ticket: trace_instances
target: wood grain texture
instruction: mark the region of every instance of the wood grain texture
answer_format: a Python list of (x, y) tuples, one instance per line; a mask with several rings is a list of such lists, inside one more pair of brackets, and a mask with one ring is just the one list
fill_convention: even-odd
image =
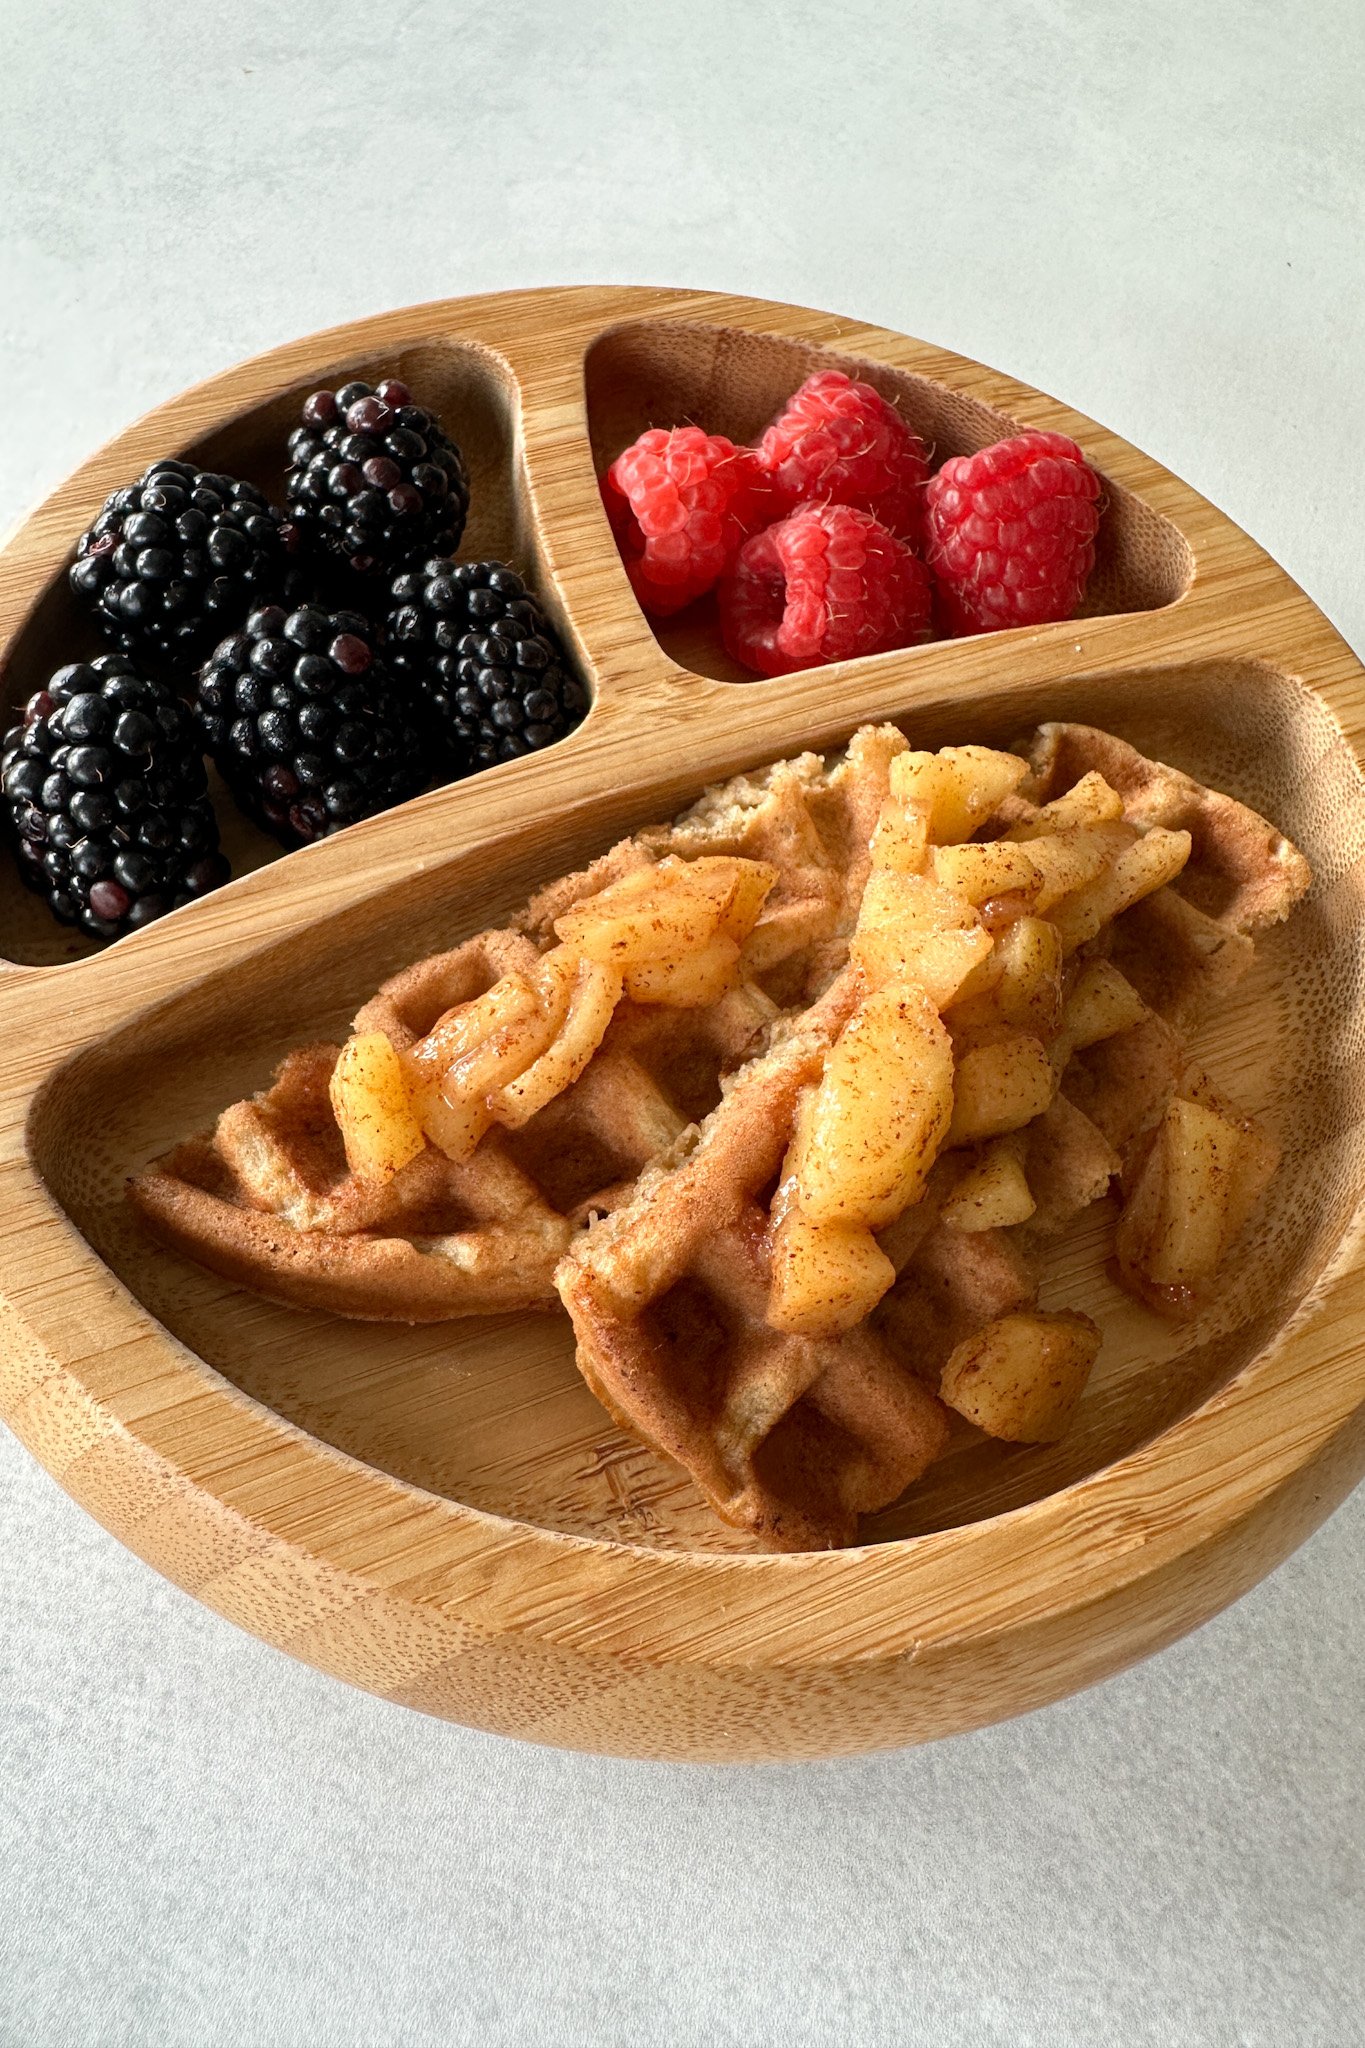
[[(0, 557), (0, 631), (11, 703), (89, 642), (63, 587), (70, 547), (107, 492), (161, 453), (190, 451), (274, 485), (284, 422), (304, 391), (336, 373), (395, 367), (444, 415), (472, 461), (475, 515), (465, 552), (511, 554), (545, 591), (595, 702), (566, 742), (286, 856), (238, 824), (231, 886), (99, 954), (61, 932), (4, 867), (0, 898), (0, 1024), (8, 1052), (0, 1098), (0, 1412), (66, 1489), (138, 1554), (239, 1625), (339, 1676), (430, 1712), (533, 1739), (630, 1755), (722, 1759), (828, 1755), (926, 1739), (1034, 1707), (1122, 1667), (1208, 1617), (1286, 1555), (1365, 1471), (1365, 1275), (1357, 1216), (1364, 1177), (1365, 674), (1319, 612), (1244, 534), (1151, 460), (1049, 398), (921, 343), (800, 308), (675, 292), (576, 289), (424, 305), (305, 339), (184, 394), (104, 449), (19, 528)], [(565, 1321), (527, 1316), (409, 1330), (346, 1324), (260, 1302), (149, 1246), (123, 1208), (123, 1176), (267, 1075), (290, 1042), (331, 1030), (396, 966), (496, 920), (536, 886), (735, 769), (842, 738), (866, 719), (895, 718), (918, 744), (1009, 739), (1043, 716), (1089, 718), (1253, 802), (1304, 844), (1319, 880), (1197, 1049), (1219, 1080), (1278, 1129), (1287, 1157), (1264, 1216), (1223, 1301), (1191, 1330), (1171, 1333), (1108, 1282), (1103, 1218), (1068, 1240), (1048, 1266), (1044, 1299), (1097, 1314), (1106, 1347), (1075, 1427), (1059, 1446), (962, 1445), (846, 1553), (767, 1558), (715, 1523), (687, 1479), (617, 1432), (578, 1380)], [(1107, 482), (1099, 566), (1083, 620), (740, 685), (704, 618), (653, 633), (633, 602), (600, 509), (595, 474), (640, 426), (686, 419), (748, 435), (806, 372), (817, 350), (859, 364), (943, 453), (979, 445), (1019, 422), (1073, 433)]]

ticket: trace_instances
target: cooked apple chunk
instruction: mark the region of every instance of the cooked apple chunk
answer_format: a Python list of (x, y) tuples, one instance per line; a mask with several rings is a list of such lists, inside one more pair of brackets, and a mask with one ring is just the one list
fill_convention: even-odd
[(1060, 1073), (1075, 1052), (1138, 1026), (1152, 1013), (1127, 978), (1105, 960), (1086, 961), (1066, 998), (1059, 1027), (1049, 1051), (1055, 1068)]
[(739, 858), (727, 859), (716, 858), (690, 863), (691, 873), (710, 868), (727, 871), (724, 879), (718, 929), (720, 934), (742, 946), (758, 921), (777, 879), (777, 870), (770, 863)]
[(1017, 1442), (1050, 1442), (1061, 1438), (1069, 1425), (1099, 1351), (1102, 1334), (1090, 1318), (1073, 1311), (1018, 1311), (993, 1321), (957, 1346), (944, 1366), (939, 1397), (990, 1436)]
[[(1173, 831), (1155, 826), (1121, 852), (1092, 883), (1064, 897), (1049, 913), (1058, 926), (1068, 953), (1097, 935), (1104, 925), (1141, 899), (1176, 879), (1189, 860), (1192, 844), (1191, 834), (1187, 830)], [(1117, 831), (1119, 827), (1097, 827), (1095, 831)]]
[(990, 934), (981, 926), (970, 928), (899, 931), (891, 926), (858, 931), (851, 944), (851, 957), (862, 966), (870, 987), (879, 987), (899, 979), (919, 985), (934, 1008), (942, 1011), (953, 1000), (961, 986), (986, 959), (994, 943)]
[(489, 1098), (493, 1092), (524, 1071), (546, 1051), (554, 1038), (567, 997), (558, 989), (548, 1005), (493, 1029), (485, 1037), (451, 1062), (440, 1078), (440, 1091), (449, 1105)]
[(1036, 1204), (1023, 1167), (1023, 1133), (1010, 1133), (983, 1146), (944, 1204), (941, 1213), (944, 1221), (966, 1233), (1009, 1227), (1027, 1221), (1035, 1212)]
[(879, 929), (922, 932), (973, 928), (979, 923), (974, 908), (959, 891), (949, 888), (929, 875), (874, 869), (866, 881), (857, 929), (860, 936)]
[[(564, 1076), (562, 1087), (585, 1065), (610, 1020), (611, 1008), (620, 991), (620, 975), (613, 969), (594, 966), (568, 947), (553, 948), (530, 972), (507, 974), (477, 998), (447, 1013), (406, 1055), (403, 1063), (413, 1110), (428, 1138), (457, 1163), (469, 1159), (493, 1122), (516, 1118), (525, 1103), (541, 1096), (552, 1072)], [(564, 1050), (554, 1062), (548, 1058), (560, 1033), (568, 1033)], [(509, 1092), (523, 1076), (535, 1076), (524, 1093)], [(596, 1037), (584, 1052), (583, 1041), (599, 1026)]]
[[(950, 932), (972, 935), (940, 950), (941, 972), (952, 960), (962, 965), (958, 980), (990, 951), (991, 937), (982, 931), (974, 909), (962, 896), (924, 875), (874, 868), (868, 879), (851, 948), (852, 958), (862, 967), (872, 988), (903, 975), (919, 981), (919, 963), (935, 952), (937, 942)], [(925, 940), (934, 942), (925, 954)]]
[(1136, 829), (1122, 820), (1077, 826), (1033, 837), (1018, 848), (1032, 861), (1036, 876), (1035, 904), (1039, 914), (1048, 914), (1064, 899), (1100, 881), (1138, 840)]
[(924, 991), (906, 982), (870, 993), (853, 1014), (827, 1058), (824, 1073), (799, 1127), (790, 1164), (802, 1213), (813, 1222), (877, 1227), (889, 1222), (918, 1197), (948, 1128), (952, 1110), (953, 1066), (951, 1040)]
[(1060, 1013), (1063, 957), (1060, 936), (1050, 921), (1027, 915), (1013, 921), (995, 937), (993, 949), (950, 999), (954, 1029), (979, 1029), (1005, 1023), (1045, 1039), (1056, 1030)]
[(968, 840), (1028, 775), (1028, 764), (1015, 755), (979, 746), (946, 747), (936, 753), (910, 751), (893, 758), (888, 772), (892, 795), (924, 812), (930, 841), (939, 845)]
[(543, 996), (524, 974), (510, 973), (498, 980), (481, 995), (446, 1012), (426, 1036), (410, 1049), (406, 1057), (416, 1079), (438, 1079), (453, 1063), (499, 1034), (527, 1027), (528, 1040), (548, 1039), (550, 1027), (543, 1015)]
[(956, 1068), (952, 1117), (947, 1143), (954, 1147), (996, 1137), (1023, 1127), (1048, 1107), (1056, 1090), (1056, 1073), (1041, 1040), (1027, 1033), (1002, 1030), (999, 1036), (983, 1044), (970, 1046), (959, 1055)]
[(719, 1000), (740, 981), (740, 946), (732, 939), (719, 933), (695, 950), (660, 959), (637, 961), (624, 969), (624, 990), (633, 1002), (683, 1008), (703, 1007)]
[(699, 949), (714, 935), (719, 919), (715, 904), (703, 893), (683, 885), (678, 873), (684, 863), (664, 861), (652, 868), (633, 873), (574, 906), (555, 921), (555, 931), (561, 941), (602, 962), (623, 969), (636, 962)]
[(872, 837), (870, 849), (873, 869), (916, 874), (924, 869), (928, 852), (928, 819), (925, 810), (894, 795), (889, 795), (884, 802)]
[(567, 985), (542, 961), (537, 984), (519, 972), (506, 975), (478, 997), (444, 1014), (430, 1032), (404, 1055), (403, 1064), (412, 1108), (428, 1138), (458, 1163), (470, 1158), (493, 1120), (487, 1099), (491, 1092), (527, 1069), (549, 1046), (568, 1001)]
[(1032, 857), (1032, 848), (998, 840), (981, 843), (950, 844), (933, 848), (931, 867), (936, 881), (964, 896), (975, 908), (992, 898), (1010, 897), (1018, 900), (1021, 911), (1033, 904), (1039, 894), (1040, 875)]
[(330, 1081), (330, 1100), (344, 1144), (348, 1165), (359, 1181), (380, 1186), (392, 1178), (425, 1148), (425, 1135), (413, 1111), (400, 1057), (388, 1037), (380, 1031), (353, 1036), (343, 1047)]
[[(570, 957), (567, 999), (550, 1045), (522, 1072), (502, 1085), (488, 1100), (493, 1120), (517, 1130), (580, 1077), (602, 1041), (622, 992), (622, 978), (617, 969), (584, 957)], [(544, 969), (566, 948), (560, 948), (546, 958)]]
[(1170, 1103), (1119, 1223), (1115, 1239), (1121, 1273), (1147, 1295), (1150, 1289), (1170, 1291), (1160, 1304), (1179, 1314), (1191, 1306), (1190, 1293), (1211, 1277), (1260, 1198), (1278, 1162), (1278, 1147), (1251, 1123), (1237, 1123), (1206, 1103), (1180, 1098)]
[(772, 1237), (772, 1284), (766, 1319), (771, 1327), (793, 1334), (814, 1337), (836, 1337), (865, 1318), (895, 1282), (895, 1268), (866, 1226), (813, 1223), (792, 1205), (774, 1226)]
[(1037, 917), (1021, 918), (996, 940), (1002, 973), (994, 996), (1002, 1021), (1046, 1040), (1056, 1028), (1061, 1010), (1062, 970), (1063, 960), (1060, 936), (1050, 921)]
[(739, 944), (756, 922), (777, 874), (769, 864), (721, 856), (688, 862), (671, 855), (652, 867), (631, 874), (575, 905), (554, 922), (558, 938), (593, 958), (624, 970), (642, 961), (668, 961), (705, 948), (720, 933)]

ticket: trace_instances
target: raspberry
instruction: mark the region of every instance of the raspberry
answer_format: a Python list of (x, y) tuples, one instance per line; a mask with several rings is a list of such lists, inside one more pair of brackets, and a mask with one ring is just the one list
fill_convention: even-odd
[(925, 447), (894, 408), (871, 386), (836, 370), (811, 375), (794, 395), (758, 444), (759, 460), (788, 512), (804, 502), (834, 502), (871, 512), (886, 529), (907, 541), (919, 538), (923, 497), (928, 471)]
[(1065, 620), (1078, 608), (1095, 558), (1094, 540), (1098, 525), (1100, 484), (1075, 442), (1060, 434), (1033, 430), (993, 444), (974, 455), (948, 459), (929, 483), (925, 495), (929, 561), (935, 577), (945, 624), (956, 635)]
[(646, 431), (612, 463), (603, 484), (604, 505), (641, 608), (653, 616), (669, 616), (712, 588), (747, 537), (773, 515), (772, 501), (753, 451), (736, 447), (728, 438), (689, 426)]
[(719, 590), (720, 619), (726, 648), (736, 660), (767, 677), (913, 644), (928, 637), (931, 618), (931, 586), (927, 568), (907, 547), (864, 511), (841, 505), (823, 504), (804, 507), (747, 541)]

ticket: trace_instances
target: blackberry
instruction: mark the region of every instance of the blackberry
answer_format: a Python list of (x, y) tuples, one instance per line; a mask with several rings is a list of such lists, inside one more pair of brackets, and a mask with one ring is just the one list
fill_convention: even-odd
[(287, 846), (317, 840), (416, 794), (429, 778), (431, 746), (419, 705), (407, 683), (392, 677), (375, 653), (375, 629), (359, 614), (306, 606), (288, 614), (276, 605), (252, 613), (241, 631), (223, 640), (201, 670), (197, 701), (201, 728), (213, 759), (240, 806)]
[(25, 706), (22, 723), (6, 733), (0, 753), (0, 792), (25, 884), (45, 896), (56, 918), (101, 938), (117, 937), (216, 887), (228, 878), (229, 866), (221, 854), (194, 718), (167, 682), (141, 676), (123, 654), (106, 654), (91, 662), (65, 666)]
[(180, 659), (190, 668), (254, 605), (282, 593), (294, 536), (283, 517), (253, 485), (172, 459), (154, 463), (134, 485), (111, 494), (91, 529), (81, 537), (69, 576), (72, 590), (91, 607), (106, 638), (119, 649), (160, 665)]
[(386, 656), (393, 671), (410, 679), (430, 706), (450, 763), (458, 773), (467, 773), (538, 750), (562, 738), (583, 719), (589, 700), (569, 669), (554, 631), (517, 572), (501, 562), (461, 563), (434, 559), (395, 578), (385, 630)]
[(389, 571), (421, 553), (453, 553), (463, 532), (470, 498), (463, 457), (432, 414), (413, 404), (406, 385), (388, 378), (375, 389), (361, 381), (314, 393), (303, 406), (303, 423), (290, 435), (286, 498), (291, 511), (304, 533), (362, 575)]

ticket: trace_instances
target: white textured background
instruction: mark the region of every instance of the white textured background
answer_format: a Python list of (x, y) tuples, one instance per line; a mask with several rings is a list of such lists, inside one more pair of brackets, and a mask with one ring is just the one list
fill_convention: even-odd
[[(1365, 650), (1365, 19), (1357, 0), (940, 1), (668, 0), (471, 5), (307, 0), (0, 0), (0, 527), (131, 416), (189, 382), (299, 332), (408, 300), (529, 283), (602, 279), (714, 286), (823, 305), (925, 336), (1053, 390), (1147, 448), (1245, 524)], [(1365, 2041), (1365, 1495), (1348, 1506), (1270, 1582), (1191, 1640), (1107, 1686), (1023, 1722), (925, 1751), (827, 1767), (710, 1771), (623, 1765), (529, 1749), (435, 1724), (336, 1686), (230, 1629), (123, 1552), (0, 1437), (0, 2042), (7, 2048), (421, 2044), (828, 2044), (1070, 2048), (1350, 2048)]]

